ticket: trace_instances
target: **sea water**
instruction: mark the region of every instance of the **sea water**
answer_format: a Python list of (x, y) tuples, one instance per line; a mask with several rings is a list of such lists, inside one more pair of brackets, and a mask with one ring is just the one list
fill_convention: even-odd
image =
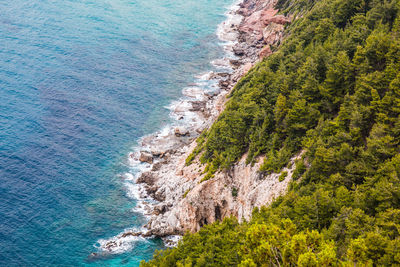
[(93, 258), (88, 256), (93, 252), (97, 252), (98, 240), (110, 238), (130, 228), (141, 227), (145, 222), (144, 216), (135, 211), (135, 199), (127, 193), (121, 174), (129, 172), (128, 155), (140, 137), (160, 129), (170, 122), (167, 106), (181, 96), (181, 91), (193, 82), (195, 75), (210, 70), (210, 61), (224, 55), (216, 35), (217, 25), (225, 19), (224, 13), (233, 0), (29, 0), (2, 0), (0, 4), (0, 266), (137, 266), (141, 260), (149, 260), (155, 250), (164, 248), (161, 239), (137, 239), (125, 252)]

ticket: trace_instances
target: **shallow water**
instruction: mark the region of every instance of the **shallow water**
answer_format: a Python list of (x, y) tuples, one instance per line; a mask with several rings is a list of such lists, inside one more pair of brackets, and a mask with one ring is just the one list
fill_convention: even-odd
[(155, 249), (163, 248), (161, 240), (140, 240), (133, 243), (132, 249), (124, 253), (93, 259), (88, 258), (89, 253), (98, 251), (95, 247), (97, 240), (114, 236), (128, 228), (141, 226), (145, 221), (142, 215), (133, 211), (136, 202), (126, 192), (121, 175), (129, 170), (127, 155), (140, 137), (159, 129), (170, 122), (166, 106), (181, 96), (182, 89), (192, 83), (195, 75), (210, 70), (210, 60), (223, 56), (223, 52), (215, 34), (217, 26), (224, 18), (224, 13), (231, 0), (214, 1), (206, 0), (64, 0), (0, 1), (0, 266), (80, 266), (84, 265), (105, 266), (137, 266), (141, 259), (149, 259)]

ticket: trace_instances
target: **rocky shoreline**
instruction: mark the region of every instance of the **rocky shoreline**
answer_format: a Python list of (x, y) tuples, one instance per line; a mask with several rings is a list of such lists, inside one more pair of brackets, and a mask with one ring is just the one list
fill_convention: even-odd
[(291, 19), (279, 14), (275, 7), (277, 0), (245, 0), (228, 11), (226, 22), (220, 25), (218, 32), (219, 38), (226, 43), (227, 58), (216, 60), (212, 64), (221, 68), (222, 72), (210, 72), (199, 79), (203, 82), (215, 84), (210, 91), (197, 87), (188, 88), (183, 91), (184, 99), (170, 106), (172, 117), (176, 119), (176, 124), (157, 133), (142, 138), (140, 148), (128, 156), (131, 163), (144, 165), (143, 171), (135, 177), (125, 177), (125, 179), (132, 179), (139, 185), (136, 197), (140, 200), (137, 208), (148, 217), (148, 222), (143, 229), (128, 230), (111, 239), (100, 242), (100, 250), (116, 254), (123, 244), (131, 239), (154, 236), (163, 237), (167, 245), (176, 243), (176, 235), (182, 235), (187, 231), (196, 232), (204, 225), (231, 215), (237, 216), (240, 220), (249, 218), (254, 207), (265, 205), (284, 192), (287, 188), (293, 169), (287, 167), (288, 178), (279, 183), (279, 174), (272, 174), (266, 177), (261, 177), (258, 171), (262, 158), (253, 166), (245, 165), (245, 156), (228, 172), (217, 173), (213, 179), (201, 183), (204, 167), (196, 161), (189, 166), (185, 166), (185, 161), (196, 146), (196, 138), (216, 120), (224, 108), (228, 95), (240, 78), (248, 72), (255, 63), (272, 54), (272, 47), (278, 46), (284, 35), (284, 27)]

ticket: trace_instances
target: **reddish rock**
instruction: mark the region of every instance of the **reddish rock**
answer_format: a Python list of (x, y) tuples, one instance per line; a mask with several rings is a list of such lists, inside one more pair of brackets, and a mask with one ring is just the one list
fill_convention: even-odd
[[(245, 18), (239, 29), (243, 32), (247, 33), (251, 33), (256, 40), (264, 38), (265, 43), (274, 43), (282, 36), (278, 36), (278, 34), (274, 34), (274, 31), (277, 32), (283, 31), (283, 25), (284, 25), (290, 22), (290, 19), (282, 15), (276, 15), (278, 10), (271, 8), (265, 8), (267, 9), (257, 11), (253, 13), (249, 16)], [(247, 42), (254, 43), (254, 40), (249, 40), (249, 36)], [(266, 41), (266, 30), (268, 39)]]
[(266, 45), (261, 51), (259, 55), (260, 60), (262, 60), (272, 54), (272, 53), (271, 49), (269, 45)]
[(260, 15), (260, 19), (262, 23), (266, 26), (271, 22), (273, 18), (276, 14), (279, 11), (277, 10), (272, 8), (270, 9), (269, 9), (261, 11)]
[(268, 26), (264, 28), (263, 33), (264, 44), (276, 44), (282, 37), (284, 27), (283, 25), (271, 22)]
[(263, 27), (264, 26), (262, 21), (261, 20), (261, 12), (263, 11), (257, 11), (245, 19), (241, 26), (240, 27), (240, 31), (249, 33), (257, 31), (257, 32), (261, 32)]
[(246, 63), (243, 67), (243, 74), (245, 74), (252, 68), (252, 64), (250, 63)]

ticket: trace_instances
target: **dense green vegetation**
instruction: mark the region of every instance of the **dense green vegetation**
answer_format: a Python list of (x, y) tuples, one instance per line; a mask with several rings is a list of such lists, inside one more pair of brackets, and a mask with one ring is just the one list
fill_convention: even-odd
[(304, 149), (305, 155), (298, 161), (288, 193), (274, 201), (272, 205), (254, 211), (251, 221), (241, 224), (232, 218), (204, 227), (199, 233), (186, 235), (177, 248), (156, 253), (154, 260), (141, 265), (150, 266), (284, 266), (292, 265), (309, 266), (343, 265), (347, 266), (400, 265), (400, 16), (400, 0), (278, 0), (278, 6), (287, 12), (303, 14), (288, 27), (288, 37), (275, 53), (252, 69), (236, 86), (225, 110), (210, 130), (204, 133), (194, 154), (189, 158), (188, 163), (198, 155), (207, 168), (207, 179), (212, 178), (214, 171), (227, 169), (247, 151), (249, 165), (261, 155), (266, 155), (260, 171), (265, 173), (280, 172), (294, 154)]

